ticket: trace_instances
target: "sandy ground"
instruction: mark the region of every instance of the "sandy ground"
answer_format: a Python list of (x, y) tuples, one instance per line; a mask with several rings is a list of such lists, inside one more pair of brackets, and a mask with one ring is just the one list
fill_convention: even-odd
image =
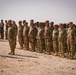
[(40, 53), (33, 52), (22, 50), (17, 49), (19, 46), (19, 44), (17, 44), (16, 52), (16, 55), (8, 55), (8, 54), (10, 51), (9, 45), (8, 41), (4, 40), (2, 41), (0, 41), (0, 75), (76, 75), (76, 59), (72, 60), (66, 59), (67, 58), (62, 58), (50, 55), (47, 55), (43, 53), (40, 54)]

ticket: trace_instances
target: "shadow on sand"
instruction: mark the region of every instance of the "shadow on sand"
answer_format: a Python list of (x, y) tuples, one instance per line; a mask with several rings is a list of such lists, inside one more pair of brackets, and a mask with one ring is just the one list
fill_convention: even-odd
[(39, 58), (34, 56), (33, 56), (21, 55), (17, 54), (15, 55), (0, 55), (0, 57), (4, 58), (8, 58), (17, 59), (25, 59), (25, 57), (32, 58)]

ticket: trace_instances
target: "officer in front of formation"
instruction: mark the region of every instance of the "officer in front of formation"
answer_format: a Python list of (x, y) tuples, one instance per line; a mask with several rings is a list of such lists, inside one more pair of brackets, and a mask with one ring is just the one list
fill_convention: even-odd
[(15, 55), (16, 42), (15, 37), (16, 37), (15, 32), (15, 30), (11, 20), (9, 20), (8, 23), (8, 39), (10, 47), (11, 52), (7, 54), (14, 55)]

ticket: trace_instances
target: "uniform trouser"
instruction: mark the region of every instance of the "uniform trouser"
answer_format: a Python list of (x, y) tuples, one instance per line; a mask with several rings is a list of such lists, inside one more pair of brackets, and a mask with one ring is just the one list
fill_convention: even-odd
[(65, 56), (64, 45), (64, 43), (59, 41), (59, 51), (61, 52), (61, 56)]
[(6, 29), (5, 34), (5, 39), (8, 39), (8, 31)]
[(11, 51), (11, 53), (15, 53), (15, 44), (16, 46), (15, 41), (14, 39), (9, 39), (9, 43)]
[(35, 51), (36, 44), (35, 46), (36, 42), (35, 44), (35, 38), (30, 38), (29, 42), (30, 41), (31, 50), (34, 51)]
[(49, 53), (51, 52), (51, 42), (47, 40), (45, 40), (45, 44), (46, 52)]
[(57, 56), (58, 54), (58, 41), (53, 41), (53, 49), (56, 54)]
[(37, 41), (38, 45), (38, 51), (41, 51), (42, 53), (43, 49), (43, 39), (38, 39), (38, 43)]
[(24, 39), (24, 48), (28, 50), (29, 50), (29, 39), (25, 39), (25, 36)]
[(23, 37), (18, 37), (19, 43), (21, 48), (23, 48)]
[(67, 43), (68, 47), (68, 53), (70, 57), (73, 57), (75, 54), (75, 44), (74, 46), (73, 42), (68, 41)]
[(4, 31), (1, 31), (1, 39), (4, 39)]

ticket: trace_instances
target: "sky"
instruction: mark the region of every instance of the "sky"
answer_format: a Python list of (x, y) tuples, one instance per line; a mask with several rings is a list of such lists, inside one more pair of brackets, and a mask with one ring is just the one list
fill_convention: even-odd
[(20, 20), (27, 20), (25, 21), (30, 22), (31, 19), (34, 19), (35, 22), (39, 21), (40, 22), (45, 22), (47, 20), (51, 21), (49, 22), (53, 21), (55, 24), (62, 23), (67, 23), (71, 21), (76, 24), (76, 0), (0, 0), (0, 21), (1, 19), (5, 20), (9, 20), (9, 19), (13, 20), (17, 22)]

